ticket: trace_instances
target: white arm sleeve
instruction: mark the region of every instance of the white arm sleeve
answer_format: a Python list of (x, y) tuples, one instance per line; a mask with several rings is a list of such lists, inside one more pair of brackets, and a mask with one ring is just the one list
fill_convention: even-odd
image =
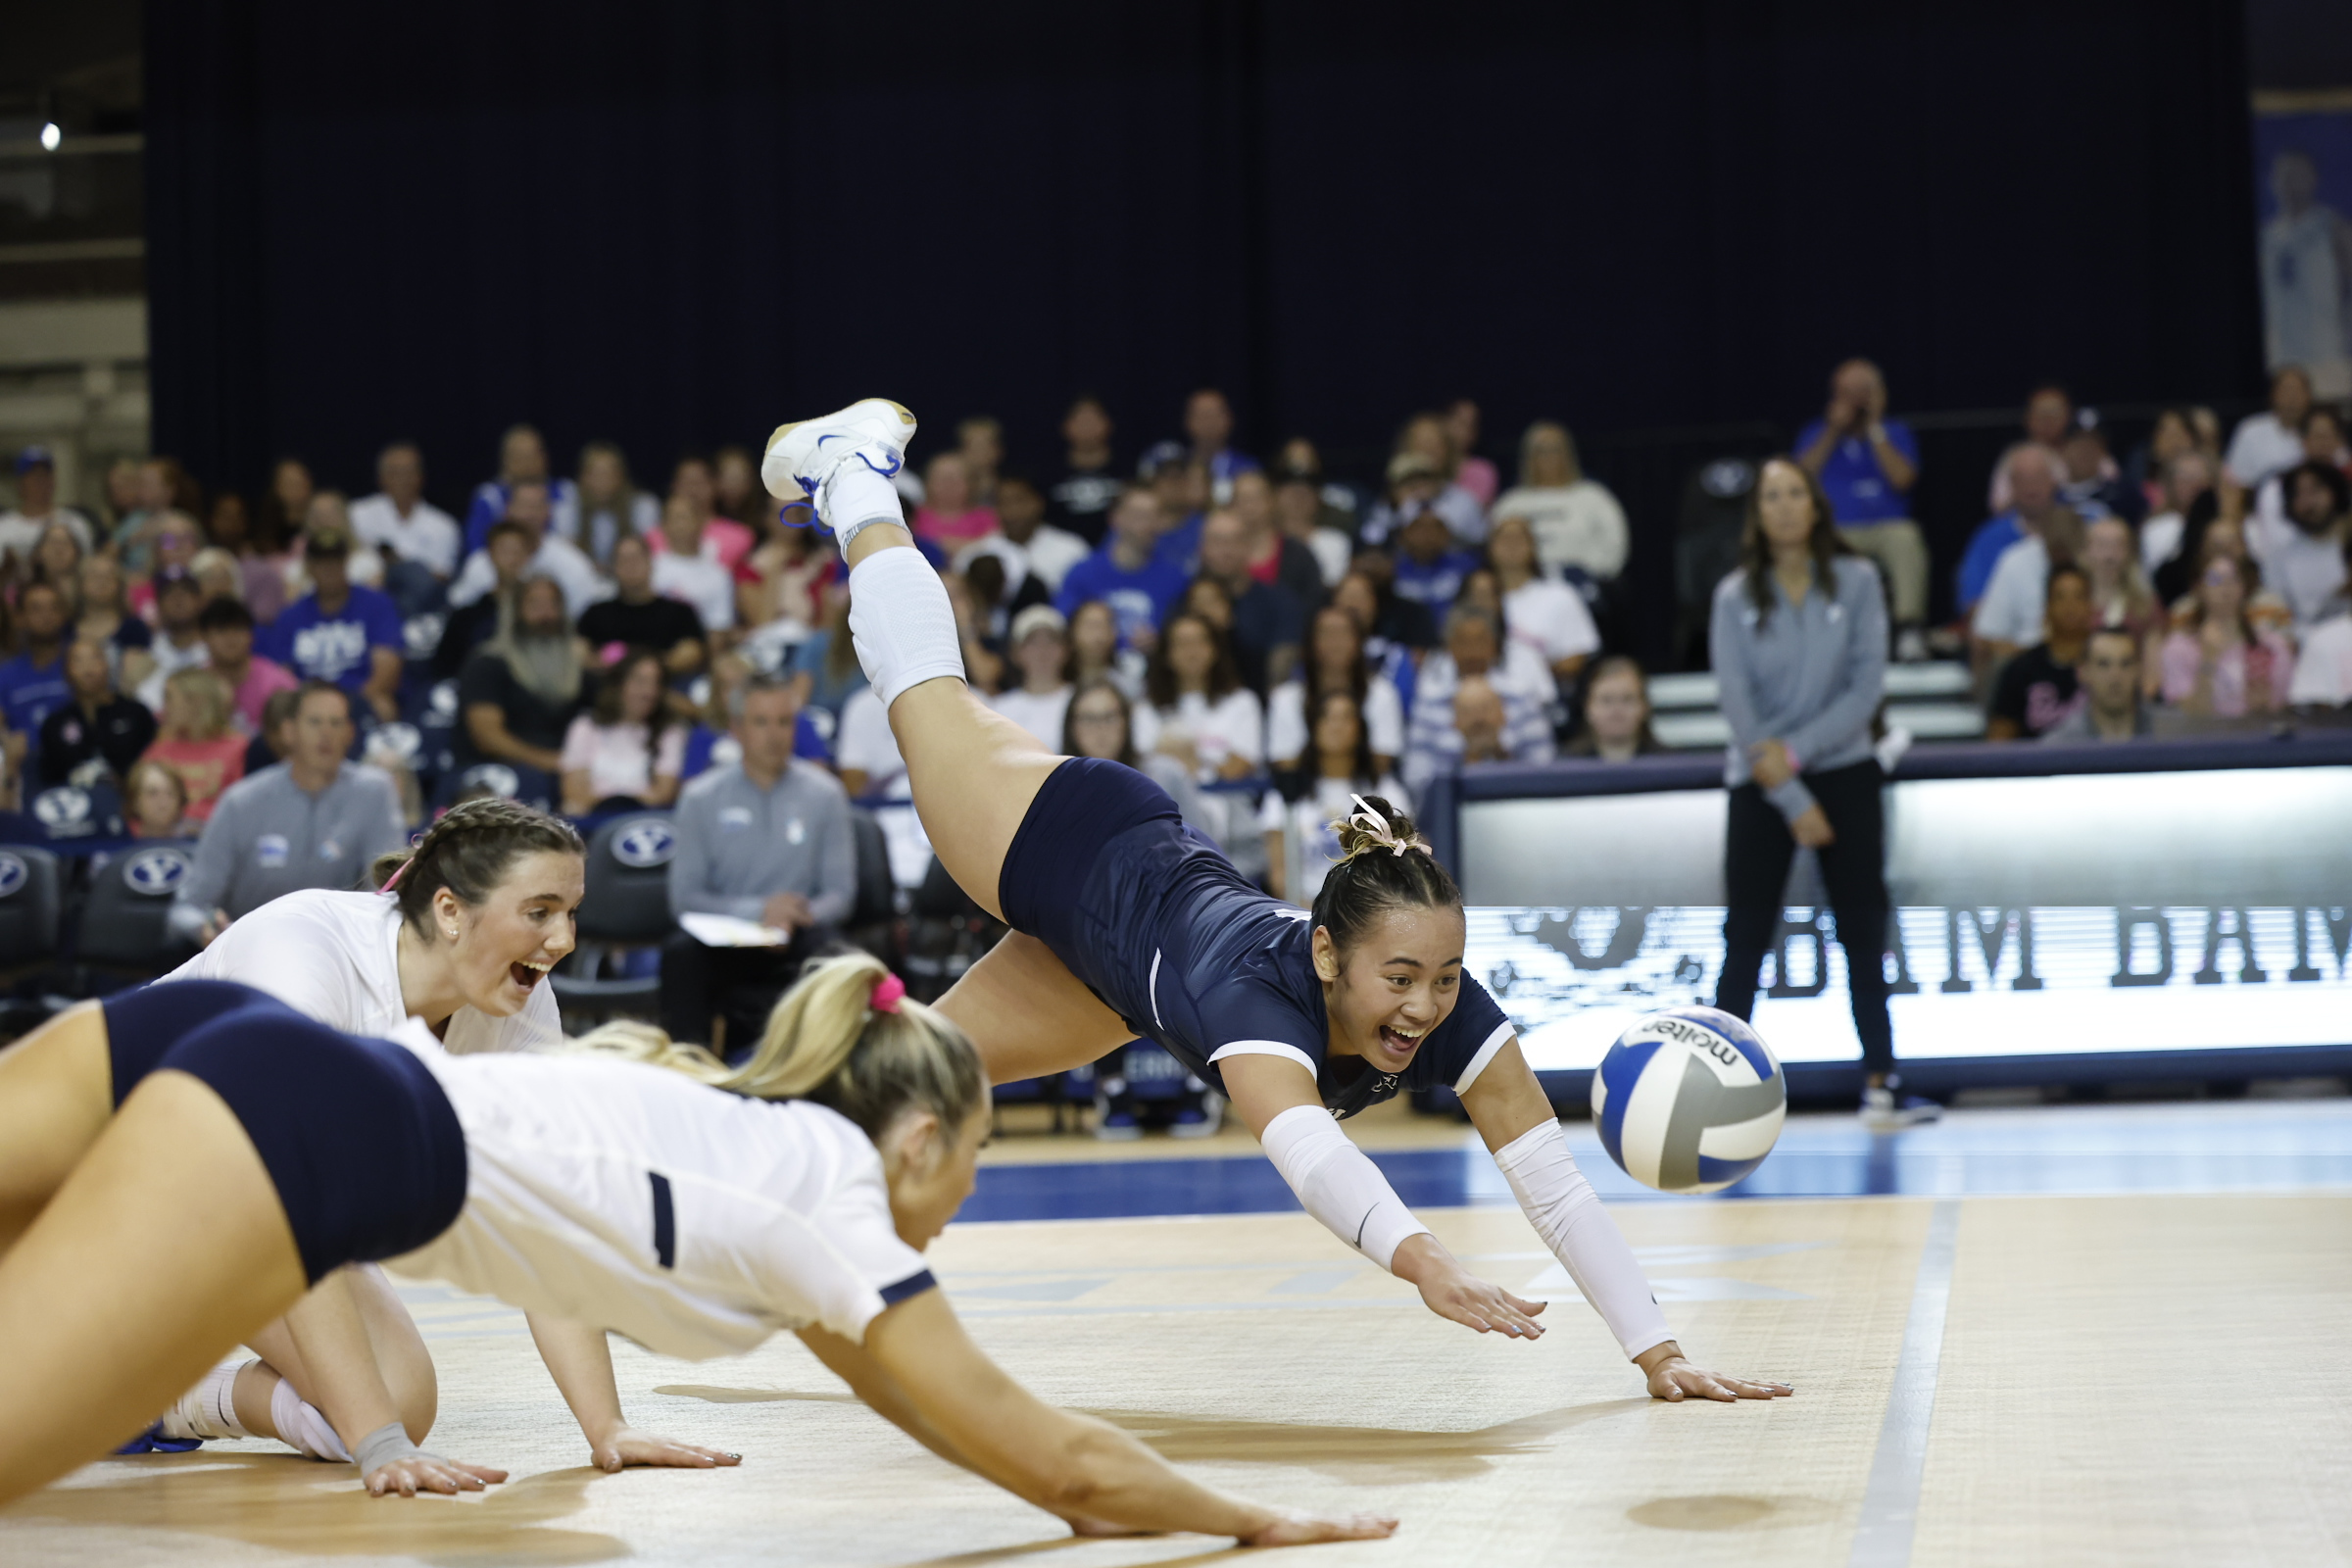
[(1428, 1231), (1399, 1200), (1376, 1165), (1346, 1135), (1325, 1107), (1300, 1104), (1279, 1114), (1269, 1123), (1261, 1140), (1264, 1151), (1308, 1212), (1339, 1238), (1387, 1270), (1397, 1248), (1406, 1239)]
[(1674, 1337), (1631, 1250), (1576, 1164), (1557, 1121), (1546, 1121), (1497, 1152), (1494, 1156), (1527, 1216), (1587, 1299), (1598, 1311), (1630, 1359)]

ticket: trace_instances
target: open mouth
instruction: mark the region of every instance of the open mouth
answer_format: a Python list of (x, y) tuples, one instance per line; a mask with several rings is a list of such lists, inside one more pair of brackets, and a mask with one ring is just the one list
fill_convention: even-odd
[(510, 964), (510, 976), (517, 987), (527, 992), (552, 968), (552, 963), (540, 964), (524, 960), (517, 960)]
[(1416, 1033), (1408, 1033), (1393, 1026), (1383, 1025), (1379, 1031), (1381, 1042), (1388, 1051), (1398, 1056), (1409, 1056), (1415, 1053), (1426, 1035), (1426, 1030)]

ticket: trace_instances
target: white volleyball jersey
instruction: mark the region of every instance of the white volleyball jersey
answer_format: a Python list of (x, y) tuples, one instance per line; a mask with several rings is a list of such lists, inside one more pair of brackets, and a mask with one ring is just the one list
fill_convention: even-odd
[[(400, 989), (397, 945), (401, 920), (395, 899), (387, 894), (306, 889), (277, 898), (236, 920), (203, 952), (162, 979), (231, 980), (261, 989), (306, 1015), (342, 1031), (387, 1039), (408, 1016)], [(507, 1018), (492, 1017), (469, 1005), (461, 1007), (448, 1021), (446, 1049), (455, 1054), (532, 1051), (562, 1044), (561, 1016), (550, 985), (544, 979), (534, 986), (521, 1012)]]
[(780, 1331), (817, 1324), (856, 1343), (884, 1307), (934, 1285), (922, 1255), (896, 1234), (879, 1153), (855, 1123), (815, 1103), (753, 1100), (709, 1087), (667, 1068), (583, 1054), (449, 1055), (413, 1020), (392, 1037), (422, 1057), (447, 1094), (466, 1132), (467, 1198), (457, 1223), (423, 1249), (384, 1262), (385, 1268), (620, 1333), (658, 1353), (695, 1359), (745, 1352)]

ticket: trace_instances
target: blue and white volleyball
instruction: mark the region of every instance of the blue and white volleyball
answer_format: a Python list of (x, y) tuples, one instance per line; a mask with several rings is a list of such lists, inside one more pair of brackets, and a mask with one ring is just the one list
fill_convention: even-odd
[(1608, 1155), (1636, 1181), (1668, 1193), (1709, 1193), (1725, 1188), (1752, 1172), (1772, 1151), (1788, 1109), (1785, 1077), (1771, 1050), (1749, 1025), (1719, 1009), (1689, 1005), (1652, 1013), (1632, 1024), (1607, 1051), (1590, 1092), (1593, 1117)]

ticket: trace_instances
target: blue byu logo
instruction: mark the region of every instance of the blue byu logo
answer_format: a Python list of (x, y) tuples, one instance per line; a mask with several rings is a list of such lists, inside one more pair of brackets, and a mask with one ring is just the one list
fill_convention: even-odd
[(24, 886), (29, 874), (25, 862), (16, 855), (0, 852), (0, 899), (8, 898)]
[(170, 896), (184, 879), (191, 867), (190, 858), (184, 851), (175, 848), (160, 847), (138, 853), (127, 858), (123, 863), (122, 880), (131, 891), (149, 897)]
[(34, 801), (34, 815), (53, 836), (74, 836), (90, 832), (91, 801), (86, 791), (70, 786), (61, 786), (41, 793)]
[(655, 817), (632, 822), (612, 840), (612, 852), (614, 859), (624, 866), (641, 869), (666, 865), (674, 856), (675, 836), (668, 822)]

